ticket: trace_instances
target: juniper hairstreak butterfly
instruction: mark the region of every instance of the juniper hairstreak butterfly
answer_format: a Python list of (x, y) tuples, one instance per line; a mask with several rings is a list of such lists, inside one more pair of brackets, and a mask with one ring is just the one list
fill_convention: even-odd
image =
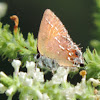
[(48, 58), (54, 59), (60, 66), (68, 67), (72, 67), (77, 66), (84, 63), (83, 62), (83, 61), (81, 49), (73, 42), (68, 33), (68, 32), (60, 20), (50, 9), (46, 9), (43, 15), (43, 16), (40, 26), (38, 37), (38, 50), (40, 54)]

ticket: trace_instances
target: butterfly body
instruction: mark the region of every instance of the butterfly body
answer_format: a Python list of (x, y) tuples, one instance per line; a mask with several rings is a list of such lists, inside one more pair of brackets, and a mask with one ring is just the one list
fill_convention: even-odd
[(40, 54), (44, 56), (55, 60), (60, 66), (69, 67), (73, 67), (81, 63), (83, 63), (82, 53), (80, 49), (72, 40), (68, 34), (68, 32), (58, 17), (49, 9), (47, 9), (44, 13), (40, 26), (38, 37), (38, 49), (40, 53)]

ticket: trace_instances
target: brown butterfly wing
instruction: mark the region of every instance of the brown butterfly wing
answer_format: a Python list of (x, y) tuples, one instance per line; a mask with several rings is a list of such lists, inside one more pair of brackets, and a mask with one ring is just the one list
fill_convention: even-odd
[(69, 44), (68, 38), (69, 40), (70, 38), (70, 36), (69, 36), (67, 31), (62, 23), (59, 19), (51, 10), (47, 9), (44, 13), (40, 26), (38, 38), (38, 49), (41, 55), (43, 55), (50, 58), (55, 59), (58, 63), (59, 64), (63, 66), (72, 66), (72, 63), (66, 59), (68, 59), (68, 49), (67, 51)]

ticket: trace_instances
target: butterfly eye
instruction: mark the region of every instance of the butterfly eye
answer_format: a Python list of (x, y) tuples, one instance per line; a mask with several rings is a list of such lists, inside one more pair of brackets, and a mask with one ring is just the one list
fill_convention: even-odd
[(76, 56), (80, 57), (81, 55), (80, 51), (76, 50), (75, 53)]
[(78, 56), (78, 52), (76, 50), (75, 55)]

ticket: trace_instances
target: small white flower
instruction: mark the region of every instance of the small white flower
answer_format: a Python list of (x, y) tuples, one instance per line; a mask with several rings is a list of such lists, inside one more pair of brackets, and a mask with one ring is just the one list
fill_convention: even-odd
[(66, 96), (66, 100), (72, 100), (73, 99), (75, 95), (75, 91), (74, 87), (70, 87), (66, 89), (65, 92)]
[(5, 77), (6, 79), (7, 75), (3, 72), (1, 70), (0, 75), (0, 77)]
[(99, 84), (100, 86), (100, 81), (98, 79), (90, 78), (89, 81), (92, 82), (94, 87), (98, 86)]
[(25, 95), (23, 99), (24, 100), (33, 100), (33, 96)]
[(10, 88), (6, 90), (6, 94), (7, 96), (11, 96), (13, 92), (15, 92), (16, 87), (15, 86), (11, 86)]
[(42, 71), (41, 73), (39, 68), (35, 68), (35, 63), (31, 61), (32, 62), (28, 62), (27, 60), (26, 64), (27, 72), (28, 76), (30, 76), (34, 79), (32, 80), (35, 81), (44, 82), (44, 77), (43, 73)]
[(71, 87), (71, 86), (65, 90), (64, 89), (65, 96), (66, 94), (66, 99), (69, 100), (70, 100), (74, 99), (76, 94), (80, 95), (81, 96), (85, 93), (86, 89), (86, 87), (82, 86), (82, 83), (78, 83), (75, 87)]
[(85, 93), (86, 89), (86, 74), (82, 79), (80, 83), (76, 83), (78, 84), (75, 86), (75, 94), (81, 95)]
[(53, 75), (52, 80), (53, 84), (60, 84), (62, 82), (62, 78), (59, 78), (58, 75)]
[(53, 84), (61, 84), (62, 82), (66, 82), (67, 81), (67, 77), (70, 70), (69, 71), (69, 67), (66, 69), (62, 67), (60, 67), (57, 69), (57, 73), (53, 75), (52, 80)]
[(20, 72), (18, 73), (19, 79), (22, 83), (23, 82), (27, 76), (27, 73), (23, 72)]
[(77, 85), (75, 87), (75, 94), (82, 95), (84, 92), (85, 94), (86, 88), (87, 87), (84, 87), (81, 83), (77, 83)]
[(7, 4), (2, 2), (1, 4), (0, 2), (0, 17), (1, 19), (4, 15), (5, 16), (7, 9)]
[(60, 67), (57, 69), (57, 73), (61, 75), (59, 76), (64, 76), (66, 73), (66, 69), (64, 67)]
[(45, 93), (42, 95), (42, 100), (50, 100), (49, 96)]
[(15, 74), (18, 74), (21, 63), (21, 61), (19, 60), (13, 60), (12, 63), (13, 68), (14, 66)]
[(33, 82), (33, 79), (26, 78), (23, 84), (23, 85), (28, 86), (32, 86)]
[(39, 82), (44, 82), (44, 76), (42, 71), (41, 73), (39, 68), (35, 68), (37, 69), (33, 72), (33, 79)]
[(2, 84), (0, 82), (0, 93), (4, 93), (5, 92), (7, 88)]
[(23, 72), (19, 72), (18, 74), (20, 82), (25, 86), (32, 86), (33, 82), (33, 79), (29, 78), (28, 79), (27, 73)]
[(35, 69), (35, 63), (33, 61), (29, 62), (27, 60), (26, 64), (27, 72), (29, 76), (33, 76), (33, 73)]
[(39, 99), (40, 100), (42, 100), (42, 93), (38, 90), (36, 90), (37, 95)]
[(38, 90), (36, 90), (37, 95), (39, 99), (40, 100), (50, 100), (49, 96), (45, 93), (43, 94)]
[(26, 65), (27, 70), (28, 69), (32, 69), (35, 68), (35, 63), (33, 61), (29, 62), (27, 60)]
[(82, 79), (81, 83), (83, 87), (86, 87), (86, 74)]
[(39, 68), (36, 68), (36, 71), (37, 73), (41, 71), (40, 70)]
[(21, 61), (20, 60), (16, 60), (14, 59), (12, 63), (12, 65), (14, 68), (19, 67), (20, 67), (21, 63)]

